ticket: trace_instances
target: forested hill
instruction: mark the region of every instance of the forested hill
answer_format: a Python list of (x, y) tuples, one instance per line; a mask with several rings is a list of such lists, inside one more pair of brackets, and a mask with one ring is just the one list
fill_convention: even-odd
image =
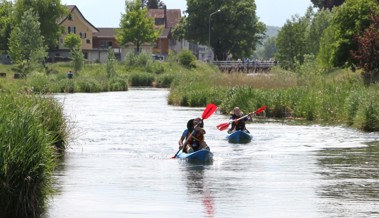
[(282, 27), (270, 26), (266, 26), (267, 28), (265, 33), (267, 37), (267, 38), (275, 36), (275, 37), (277, 36), (278, 32), (281, 28)]

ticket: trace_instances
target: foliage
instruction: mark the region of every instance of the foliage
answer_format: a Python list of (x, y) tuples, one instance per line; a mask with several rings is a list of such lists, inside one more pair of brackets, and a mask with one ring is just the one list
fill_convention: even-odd
[(40, 217), (47, 202), (49, 196), (52, 192), (52, 188), (53, 171), (56, 164), (56, 159), (59, 150), (65, 147), (54, 147), (67, 139), (68, 130), (65, 123), (61, 106), (51, 98), (26, 95), (12, 94), (0, 94), (0, 145), (0, 190), (0, 211), (1, 217)]
[(28, 9), (24, 14), (20, 23), (12, 30), (11, 34), (9, 47), (10, 51), (9, 51), (13, 61), (18, 64), (22, 64), (26, 66), (26, 73), (31, 72), (37, 65), (41, 63), (47, 55), (46, 50), (44, 46), (44, 39), (40, 31), (40, 24), (38, 21), (38, 15), (35, 14), (32, 9)]
[(327, 9), (331, 10), (334, 7), (336, 7), (343, 4), (346, 1), (344, 0), (311, 0), (311, 1), (315, 7), (317, 7), (322, 10), (323, 9)]
[(371, 0), (347, 0), (344, 4), (336, 8), (333, 12), (333, 16), (330, 24), (321, 40), (320, 48), (320, 53), (321, 55), (319, 59), (324, 66), (332, 66), (337, 67), (354, 65), (355, 61), (350, 54), (350, 51), (356, 51), (358, 47), (357, 41), (354, 41), (354, 36), (361, 36), (366, 28), (370, 27), (371, 21), (371, 14), (379, 12), (379, 5), (375, 2)]
[(140, 0), (127, 0), (125, 3), (125, 14), (122, 14), (120, 25), (120, 29), (116, 32), (116, 37), (118, 44), (123, 45), (128, 43), (132, 43), (136, 47), (136, 51), (140, 53), (140, 48), (143, 43), (153, 43), (158, 37), (158, 32), (155, 28), (153, 18), (147, 16), (147, 9), (142, 9)]
[(182, 50), (178, 55), (178, 60), (181, 65), (187, 68), (192, 68), (196, 66), (195, 63), (196, 58), (191, 51), (187, 50)]
[(75, 48), (71, 51), (72, 59), (72, 66), (74, 70), (74, 72), (78, 72), (83, 68), (84, 56), (82, 52), (80, 46), (79, 48)]
[(130, 75), (128, 80), (129, 80), (131, 86), (152, 86), (154, 79), (155, 81), (155, 76), (150, 73), (134, 73)]
[(11, 23), (12, 5), (12, 1), (9, 1), (5, 0), (0, 3), (0, 53), (1, 55), (1, 51), (7, 51), (8, 49), (8, 42), (11, 31)]
[(274, 57), (274, 55), (276, 52), (276, 47), (275, 45), (276, 37), (268, 37), (270, 38), (266, 39), (263, 45), (262, 49), (261, 49), (256, 52), (260, 54), (259, 55), (257, 54), (259, 57), (265, 60), (269, 60), (269, 59)]
[(108, 52), (106, 66), (107, 75), (108, 79), (114, 77), (116, 74), (115, 66), (116, 62), (117, 61), (115, 56), (114, 51), (111, 47), (110, 49), (109, 47)]
[(149, 9), (155, 9), (162, 8), (166, 5), (160, 0), (141, 0), (143, 1), (143, 5), (147, 7)]
[(309, 26), (309, 30), (307, 33), (306, 42), (308, 49), (308, 53), (311, 54), (316, 55), (319, 53), (320, 47), (320, 42), (325, 29), (330, 25), (332, 14), (329, 10), (319, 10), (315, 15), (312, 20)]
[(379, 121), (379, 112), (377, 88), (373, 87), (365, 87), (361, 77), (347, 70), (335, 71), (326, 75), (322, 68), (316, 64), (315, 57), (306, 55), (304, 64), (300, 65), (296, 68), (296, 74), (277, 69), (269, 76), (246, 76), (246, 74), (238, 74), (200, 73), (190, 72), (175, 78), (171, 85), (168, 100), (169, 104), (188, 106), (204, 106), (210, 102), (217, 102), (221, 112), (226, 113), (237, 105), (245, 111), (252, 111), (264, 105), (268, 107), (266, 111), (266, 116), (276, 118), (289, 118), (300, 119), (322, 123), (339, 124), (344, 124), (368, 131), (378, 131)]
[(70, 51), (72, 51), (81, 47), (82, 42), (80, 37), (79, 36), (79, 35), (72, 33), (68, 34), (67, 34), (64, 39), (64, 46), (70, 49)]
[(57, 45), (59, 36), (61, 35), (61, 28), (57, 21), (64, 16), (67, 12), (67, 8), (61, 4), (61, 0), (32, 0), (34, 1), (26, 0), (17, 0), (15, 3), (14, 14), (15, 26), (22, 22), (23, 18), (22, 17), (25, 11), (31, 9), (38, 14), (40, 24), (41, 34), (45, 40), (45, 46), (50, 47), (48, 48), (53, 48)]
[(308, 26), (309, 20), (305, 17), (293, 16), (291, 20), (287, 20), (287, 22), (282, 28), (279, 32), (276, 41), (276, 47), (277, 49), (276, 58), (284, 69), (295, 69), (295, 62), (303, 63), (304, 59), (304, 55), (307, 54), (306, 38), (306, 34)]
[(378, 32), (379, 26), (379, 14), (372, 17), (373, 22), (369, 28), (365, 30), (364, 34), (360, 37), (357, 37), (359, 47), (357, 51), (352, 52), (353, 57), (356, 62), (358, 67), (364, 69), (364, 75), (366, 82), (371, 83), (379, 80), (379, 30)]
[(143, 52), (137, 54), (133, 53), (128, 53), (125, 58), (125, 65), (130, 68), (144, 68), (152, 64), (153, 62), (151, 55), (151, 54)]
[[(191, 41), (197, 42), (204, 45), (209, 45), (214, 48), (215, 58), (218, 60), (225, 60), (230, 54), (235, 58), (241, 58), (248, 57), (252, 55), (258, 41), (262, 39), (265, 29), (265, 25), (259, 21), (256, 15), (256, 8), (255, 1), (251, 0), (233, 0), (225, 1), (211, 0), (207, 1), (197, 0), (189, 0), (187, 3), (187, 9), (188, 17), (184, 17), (175, 31), (175, 36), (179, 38), (183, 37)], [(220, 13), (213, 13), (220, 9)], [(230, 30), (234, 31), (225, 31), (225, 29)]]

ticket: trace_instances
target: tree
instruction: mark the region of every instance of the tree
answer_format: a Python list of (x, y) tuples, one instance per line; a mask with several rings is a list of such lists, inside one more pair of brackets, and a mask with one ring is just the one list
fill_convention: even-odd
[(331, 10), (334, 7), (342, 5), (345, 1), (346, 0), (311, 0), (311, 1), (315, 7), (319, 8), (320, 9), (327, 9)]
[(276, 58), (280, 63), (283, 68), (288, 69), (294, 69), (297, 62), (302, 64), (304, 60), (304, 55), (308, 53), (306, 42), (306, 34), (309, 22), (308, 17), (300, 17), (296, 15), (292, 17), (292, 20), (287, 20), (287, 22), (282, 28), (279, 32), (276, 41), (276, 47), (277, 49)]
[(275, 40), (276, 42), (276, 37), (273, 36), (266, 39), (263, 44), (263, 45), (264, 46), (259, 49), (257, 49), (257, 56), (263, 59), (267, 60), (274, 57), (274, 55), (276, 51)]
[[(188, 17), (184, 17), (185, 21), (181, 21), (179, 25), (175, 30), (176, 37), (183, 37), (191, 41), (210, 46), (214, 51), (216, 59), (221, 60), (225, 60), (230, 54), (235, 58), (240, 58), (247, 57), (252, 55), (258, 42), (263, 38), (263, 34), (265, 30), (265, 25), (259, 21), (256, 15), (256, 6), (254, 0), (228, 0), (226, 1), (212, 0), (205, 1), (201, 0), (187, 0), (187, 9)], [(219, 13), (212, 14), (220, 9)]]
[(162, 1), (158, 0), (142, 0), (143, 2), (143, 6), (145, 6), (149, 9), (154, 9), (163, 8), (165, 4)]
[(8, 49), (8, 45), (9, 39), (8, 41), (11, 31), (11, 22), (12, 6), (12, 2), (10, 1), (2, 1), (0, 4), (0, 54), (2, 50), (3, 51), (7, 51)]
[(141, 4), (139, 0), (132, 0), (130, 1), (126, 1), (125, 6), (126, 4), (125, 14), (122, 14), (119, 31), (117, 31), (116, 36), (117, 41), (120, 45), (124, 45), (127, 43), (131, 43), (136, 47), (136, 51), (140, 53), (140, 48), (143, 43), (152, 43), (156, 41), (158, 37), (158, 32), (155, 28), (154, 22), (153, 18), (147, 17), (147, 9), (142, 9)]
[(61, 35), (61, 28), (58, 24), (57, 20), (62, 17), (67, 13), (67, 9), (65, 6), (61, 5), (60, 0), (17, 0), (15, 4), (14, 13), (14, 20), (16, 25), (22, 21), (22, 16), (25, 10), (31, 9), (38, 14), (40, 25), (41, 33), (44, 37), (45, 43), (49, 48), (53, 48), (57, 45), (59, 36)]
[(77, 73), (82, 69), (84, 60), (84, 56), (82, 51), (79, 46), (79, 48), (75, 48), (71, 51), (71, 55), (73, 60), (72, 61), (72, 66), (75, 72)]
[(321, 57), (318, 57), (324, 66), (340, 67), (345, 66), (351, 66), (355, 64), (355, 62), (351, 55), (351, 51), (356, 51), (358, 47), (358, 43), (354, 40), (354, 36), (361, 36), (366, 28), (368, 28), (372, 22), (371, 16), (379, 11), (379, 6), (374, 0), (346, 0), (346, 2), (342, 5), (333, 10), (333, 15), (331, 22), (322, 38), (320, 43), (321, 49), (320, 48)]
[(112, 78), (116, 75), (116, 71), (115, 66), (117, 61), (115, 55), (114, 50), (111, 48), (109, 48), (108, 51), (108, 53), (106, 65), (107, 77), (108, 79)]
[(70, 33), (65, 36), (64, 42), (64, 46), (70, 49), (71, 56), (73, 60), (72, 61), (72, 66), (74, 70), (76, 73), (82, 69), (84, 58), (84, 56), (81, 49), (82, 40), (81, 39), (77, 34)]
[(330, 25), (332, 14), (329, 10), (319, 10), (315, 15), (312, 20), (309, 29), (307, 37), (307, 42), (306, 42), (308, 49), (309, 54), (312, 54), (316, 56), (319, 52), (320, 48), (320, 42), (325, 29)]
[(46, 48), (44, 45), (44, 38), (41, 34), (40, 28), (40, 24), (38, 20), (38, 15), (32, 11), (34, 9), (30, 9), (25, 11), (21, 21), (18, 25), (15, 26), (11, 33), (9, 45), (9, 51), (13, 62), (19, 64), (23, 65), (24, 73), (30, 72), (37, 65), (42, 63), (44, 59), (47, 55)]
[(64, 42), (64, 46), (70, 49), (70, 51), (72, 51), (77, 48), (80, 48), (81, 46), (81, 42), (82, 44), (81, 38), (76, 34), (70, 33), (65, 36)]
[(373, 16), (372, 20), (373, 22), (369, 28), (367, 28), (362, 36), (356, 38), (359, 47), (356, 51), (352, 51), (352, 55), (358, 67), (364, 69), (364, 76), (367, 83), (370, 83), (379, 80), (379, 22), (379, 14)]

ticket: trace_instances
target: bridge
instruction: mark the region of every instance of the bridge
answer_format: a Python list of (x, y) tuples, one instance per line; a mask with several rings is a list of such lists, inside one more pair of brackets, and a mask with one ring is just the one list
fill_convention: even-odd
[(237, 72), (246, 73), (268, 73), (271, 69), (273, 67), (277, 64), (277, 61), (271, 61), (273, 60), (265, 61), (258, 60), (255, 60), (246, 62), (238, 61), (213, 61), (212, 63), (217, 66), (219, 67), (220, 71), (227, 73)]

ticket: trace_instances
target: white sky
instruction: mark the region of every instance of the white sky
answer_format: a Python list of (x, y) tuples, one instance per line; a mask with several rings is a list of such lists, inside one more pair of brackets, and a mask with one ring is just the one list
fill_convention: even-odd
[[(118, 27), (120, 21), (121, 15), (125, 10), (125, 0), (61, 0), (61, 4), (72, 5), (76, 5), (82, 13), (85, 18), (96, 27)], [(284, 25), (286, 21), (296, 14), (303, 16), (305, 13), (307, 8), (312, 5), (310, 0), (255, 0), (257, 7), (256, 13), (260, 20), (267, 25), (280, 27)], [(168, 9), (181, 9), (182, 11), (186, 10), (186, 0), (163, 0)]]

